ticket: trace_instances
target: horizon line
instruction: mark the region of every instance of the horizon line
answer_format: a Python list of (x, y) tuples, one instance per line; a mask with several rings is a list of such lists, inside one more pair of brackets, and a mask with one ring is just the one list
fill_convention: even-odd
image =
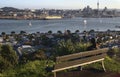
[[(36, 9), (54, 9), (58, 10), (56, 9), (65, 10), (78, 10), (83, 9), (88, 6), (90, 5), (88, 5), (83, 8), (43, 8), (45, 7), (39, 8), (24, 8), (11, 6), (6, 6), (0, 7), (0, 9), (6, 7), (10, 7), (18, 9), (31, 9), (29, 10)], [(115, 9), (120, 10), (120, 8), (108, 8), (107, 6), (107, 9)], [(98, 9), (96, 8), (94, 8), (90, 7), (90, 8), (94, 9)], [(100, 9), (104, 9), (106, 6), (104, 8), (100, 8)]]

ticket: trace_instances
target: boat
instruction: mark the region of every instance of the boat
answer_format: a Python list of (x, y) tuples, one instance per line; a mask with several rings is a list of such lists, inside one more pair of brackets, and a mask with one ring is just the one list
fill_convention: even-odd
[(47, 16), (43, 19), (49, 20), (52, 19), (62, 19), (62, 17), (60, 16)]
[(33, 23), (29, 22), (29, 26), (32, 26), (32, 24)]

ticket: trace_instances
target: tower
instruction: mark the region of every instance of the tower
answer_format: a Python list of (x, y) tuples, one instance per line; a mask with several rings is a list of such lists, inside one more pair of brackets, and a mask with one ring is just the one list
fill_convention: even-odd
[(99, 17), (99, 0), (98, 0), (97, 5), (98, 15)]

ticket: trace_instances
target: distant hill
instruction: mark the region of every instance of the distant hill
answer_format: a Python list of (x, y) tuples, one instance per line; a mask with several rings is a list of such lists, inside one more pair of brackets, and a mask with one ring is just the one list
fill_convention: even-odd
[(7, 12), (11, 11), (15, 12), (19, 11), (19, 9), (11, 7), (4, 7), (0, 9), (4, 10), (3, 11)]

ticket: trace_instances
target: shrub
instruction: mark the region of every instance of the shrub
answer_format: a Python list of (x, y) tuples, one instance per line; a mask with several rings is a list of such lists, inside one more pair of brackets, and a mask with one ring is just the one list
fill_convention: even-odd
[(51, 67), (52, 65), (53, 67), (53, 61), (49, 61), (43, 60), (40, 61), (38, 60), (34, 61), (27, 62), (27, 63), (17, 67), (18, 68), (12, 69), (11, 69), (3, 73), (2, 75), (8, 77), (50, 77), (48, 76), (52, 73), (48, 73), (46, 70), (47, 65)]
[(18, 55), (17, 57), (16, 51), (15, 51), (12, 49), (14, 48), (9, 45), (2, 45), (1, 50), (1, 56), (7, 60), (11, 62), (12, 65), (14, 65), (18, 63)]
[(107, 52), (109, 56), (109, 57), (114, 58), (118, 55), (119, 55), (119, 51), (120, 49), (118, 48), (113, 48), (111, 49)]
[(61, 56), (64, 55), (70, 54), (75, 52), (74, 44), (70, 41), (72, 40), (67, 40), (65, 43), (65, 40), (63, 40), (59, 42), (56, 48), (57, 55)]
[(44, 51), (43, 50), (39, 50), (37, 51), (32, 54), (31, 54), (30, 58), (31, 56), (32, 60), (42, 60), (46, 59), (46, 55)]
[[(104, 64), (107, 72), (111, 71), (109, 72), (115, 72), (120, 73), (120, 62), (117, 62), (117, 61), (113, 59), (108, 56), (107, 55), (104, 61)], [(90, 65), (86, 65), (85, 69), (86, 68), (90, 68), (90, 67), (95, 69), (102, 70), (103, 70), (101, 63), (97, 63), (99, 62), (91, 64)]]
[(92, 44), (88, 43), (81, 43), (79, 42), (75, 44), (75, 46), (76, 52), (80, 52), (87, 51), (88, 47)]
[(5, 70), (10, 67), (14, 67), (18, 62), (18, 58), (16, 53), (10, 45), (3, 45), (1, 46), (0, 55), (0, 67), (1, 65), (0, 71), (3, 72), (1, 71)]
[(57, 55), (62, 56), (62, 55), (66, 55), (74, 53), (86, 51), (87, 49), (90, 45), (90, 43), (82, 43), (80, 42), (74, 43), (70, 40), (64, 41), (66, 40), (61, 40), (63, 41), (60, 41), (56, 47), (56, 49)]
[(46, 55), (44, 50), (40, 50), (36, 51), (32, 53), (27, 54), (23, 54), (19, 63), (22, 64), (26, 63), (30, 61), (39, 60), (43, 60), (47, 59)]
[(0, 72), (2, 72), (10, 67), (12, 67), (12, 64), (1, 56), (0, 57)]
[(108, 72), (109, 71), (116, 72), (120, 73), (120, 62), (118, 62), (115, 60), (107, 56), (105, 60), (105, 66)]

